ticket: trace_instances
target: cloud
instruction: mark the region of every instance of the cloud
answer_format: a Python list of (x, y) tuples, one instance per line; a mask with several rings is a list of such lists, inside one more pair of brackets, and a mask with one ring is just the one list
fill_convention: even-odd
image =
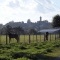
[(0, 0), (0, 4), (6, 1), (4, 0)]
[(4, 24), (12, 20), (17, 21), (22, 21), (26, 22), (28, 18), (29, 20), (29, 18), (34, 22), (36, 21), (39, 20), (39, 17), (42, 16), (44, 21), (44, 19), (48, 19), (50, 22), (52, 20), (52, 16), (60, 12), (57, 10), (57, 8), (54, 3), (53, 0), (1, 0), (3, 1), (0, 0), (0, 2), (3, 2), (1, 3), (0, 4), (0, 21), (1, 19), (0, 23), (3, 23)]
[(20, 7), (19, 2), (20, 1), (16, 0), (14, 1), (10, 1), (8, 6), (12, 7), (13, 8)]
[(40, 11), (44, 13), (45, 12), (46, 13), (51, 12), (56, 10), (56, 9), (53, 2), (49, 0), (34, 0), (38, 3), (37, 10), (37, 11), (41, 12)]

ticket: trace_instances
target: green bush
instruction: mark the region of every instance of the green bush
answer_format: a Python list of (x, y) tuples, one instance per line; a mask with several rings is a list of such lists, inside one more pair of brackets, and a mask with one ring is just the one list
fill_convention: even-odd
[(14, 52), (11, 54), (13, 59), (14, 57), (15, 59), (27, 56), (27, 53), (21, 52)]
[(5, 56), (0, 56), (0, 60), (11, 60), (9, 57)]
[(11, 46), (9, 45), (0, 45), (0, 49), (7, 49), (5, 48), (10, 49), (11, 49)]
[(24, 47), (26, 46), (20, 46), (19, 49), (23, 49), (23, 50), (28, 48)]
[(21, 57), (23, 58), (18, 58), (15, 60), (31, 60), (25, 57)]
[(0, 49), (4, 49), (5, 47), (5, 45), (0, 45)]
[(37, 43), (31, 43), (31, 46), (37, 46), (39, 44)]
[(52, 52), (52, 50), (53, 49), (49, 48), (45, 50), (48, 52)]
[(54, 47), (60, 47), (60, 44), (55, 44)]
[(36, 49), (40, 49), (40, 47), (39, 46), (35, 46)]

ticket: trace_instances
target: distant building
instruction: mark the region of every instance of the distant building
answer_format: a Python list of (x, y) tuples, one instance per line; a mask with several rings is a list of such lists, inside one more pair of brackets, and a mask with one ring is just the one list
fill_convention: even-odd
[(40, 15), (40, 21), (42, 21), (42, 17)]
[(31, 20), (29, 19), (28, 18), (27, 23), (31, 23)]
[(5, 25), (9, 25), (13, 27), (18, 27), (19, 26), (23, 28), (25, 30), (27, 30), (32, 29), (32, 28), (37, 30), (38, 31), (44, 29), (48, 29), (52, 28), (52, 24), (46, 20), (42, 21), (42, 18), (41, 15), (39, 21), (35, 22), (36, 23), (31, 22), (30, 18), (29, 20), (28, 18), (27, 23), (21, 22), (10, 22)]

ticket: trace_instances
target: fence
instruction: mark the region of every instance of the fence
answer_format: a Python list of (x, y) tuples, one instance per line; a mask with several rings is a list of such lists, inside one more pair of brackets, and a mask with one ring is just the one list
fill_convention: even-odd
[[(45, 42), (44, 37), (45, 39), (44, 34), (40, 34), (42, 35), (20, 35), (19, 39), (20, 37), (19, 42), (22, 43), (29, 43), (40, 42), (44, 42), (44, 40)], [(9, 37), (7, 35), (7, 41), (6, 39), (6, 35), (0, 35), (0, 44), (6, 44), (9, 43)], [(59, 34), (49, 34), (48, 37), (48, 41), (54, 41), (59, 39)], [(16, 43), (17, 42), (15, 38), (12, 38), (11, 41), (11, 43)], [(6, 43), (6, 42), (7, 42), (8, 43)]]

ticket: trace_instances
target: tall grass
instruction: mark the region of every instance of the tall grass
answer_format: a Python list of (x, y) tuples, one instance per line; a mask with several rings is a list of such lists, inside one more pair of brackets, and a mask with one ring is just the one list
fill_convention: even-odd
[[(36, 39), (36, 35), (30, 35), (30, 39), (31, 43), (35, 42), (33, 43), (38, 42), (44, 42), (44, 35), (37, 35), (37, 41)], [(29, 35), (20, 35), (20, 43), (29, 43)], [(0, 35), (0, 44), (3, 43), (1, 44), (6, 44), (6, 36), (4, 35)], [(55, 35), (50, 35), (52, 36), (49, 35), (48, 37), (48, 41), (55, 41), (55, 36)], [(11, 43), (16, 43), (17, 42), (15, 38), (12, 38), (11, 41)], [(8, 41), (7, 41), (9, 44), (9, 38), (8, 36)], [(56, 37), (58, 37), (58, 35), (56, 35)], [(58, 41), (58, 38), (57, 39)]]

